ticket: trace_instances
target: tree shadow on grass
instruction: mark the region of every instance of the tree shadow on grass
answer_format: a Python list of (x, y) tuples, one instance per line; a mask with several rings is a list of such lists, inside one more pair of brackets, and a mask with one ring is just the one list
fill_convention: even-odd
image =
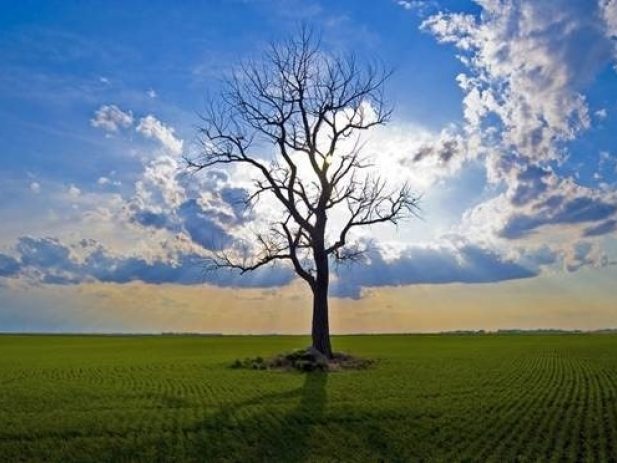
[[(304, 384), (299, 388), (290, 391), (262, 396), (255, 399), (223, 407), (219, 412), (200, 423), (193, 430), (199, 438), (195, 444), (193, 458), (199, 461), (260, 462), (297, 462), (306, 461), (310, 455), (311, 434), (314, 426), (322, 422), (327, 399), (327, 373), (314, 372), (306, 374)], [(300, 398), (298, 405), (288, 413), (276, 413), (277, 402), (296, 397)], [(251, 416), (250, 409), (253, 405), (259, 407), (265, 411)]]
[[(117, 442), (112, 448), (100, 449), (96, 460), (78, 459), (64, 461), (137, 462), (274, 462), (341, 461), (355, 461), (398, 462), (422, 460), (422, 452), (417, 453), (401, 442), (396, 430), (391, 429), (391, 420), (385, 428), (378, 418), (367, 414), (366, 419), (339, 422), (334, 428), (326, 428), (332, 416), (326, 416), (328, 373), (314, 372), (305, 374), (303, 386), (283, 392), (262, 395), (249, 400), (222, 405), (208, 417), (189, 426), (185, 425), (162, 433), (146, 433)], [(351, 449), (350, 444), (360, 445), (360, 449)]]

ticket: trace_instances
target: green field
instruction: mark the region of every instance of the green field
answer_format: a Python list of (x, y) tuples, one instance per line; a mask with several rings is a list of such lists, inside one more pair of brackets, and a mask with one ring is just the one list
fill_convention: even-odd
[(422, 461), (617, 461), (617, 335), (417, 336), (351, 336), (334, 338), (335, 349), (379, 359), (372, 370), (306, 374), (229, 369), (228, 365), (237, 357), (272, 354), (308, 345), (308, 339), (300, 337), (78, 336), (0, 336), (0, 461), (31, 461), (85, 462), (92, 461)]

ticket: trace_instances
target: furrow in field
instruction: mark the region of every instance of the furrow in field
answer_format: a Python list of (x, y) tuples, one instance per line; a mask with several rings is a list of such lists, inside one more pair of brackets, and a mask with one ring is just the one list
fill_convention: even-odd
[(569, 364), (562, 355), (556, 358), (555, 370), (556, 378), (546, 387), (552, 387), (555, 391), (553, 395), (543, 405), (540, 411), (543, 416), (538, 426), (531, 428), (531, 434), (527, 438), (527, 445), (524, 449), (524, 458), (531, 459), (536, 458), (540, 455), (547, 455), (546, 458), (549, 458), (551, 442), (561, 426), (564, 424), (560, 421), (565, 404), (569, 399), (569, 395), (572, 391), (569, 387), (570, 381), (570, 371)]
[(491, 418), (478, 426), (478, 433), (473, 440), (471, 438), (466, 446), (456, 451), (456, 453), (464, 457), (476, 459), (489, 452), (499, 440), (507, 434), (507, 429), (503, 429), (503, 423), (512, 416), (516, 415), (524, 398), (529, 392), (541, 387), (542, 383), (542, 376), (535, 371), (541, 369), (541, 359), (533, 356), (524, 367), (524, 375), (520, 376), (522, 384), (512, 385), (508, 388), (503, 390), (497, 405), (491, 412)]
[(568, 373), (568, 367), (562, 356), (555, 352), (543, 354), (549, 356), (552, 365), (551, 372), (545, 383), (545, 393), (538, 396), (538, 400), (535, 405), (531, 405), (529, 413), (521, 418), (520, 429), (518, 433), (511, 436), (510, 446), (514, 457), (524, 461), (529, 459), (536, 455), (541, 453), (539, 449), (546, 443), (553, 429), (555, 415), (561, 406), (566, 390), (563, 386), (566, 381)]
[(563, 456), (563, 449), (565, 444), (566, 434), (569, 424), (571, 408), (571, 404), (575, 399), (577, 393), (575, 372), (571, 361), (565, 358), (562, 363), (564, 370), (565, 384), (561, 385), (565, 390), (562, 401), (560, 402), (559, 407), (555, 414), (554, 423), (552, 427), (552, 431), (547, 437), (548, 442), (544, 444), (545, 450), (544, 454), (547, 461), (560, 461)]
[(617, 427), (616, 423), (617, 417), (617, 410), (615, 406), (617, 391), (614, 380), (611, 376), (611, 371), (605, 365), (598, 369), (598, 393), (600, 398), (601, 406), (598, 416), (604, 438), (604, 454), (606, 457), (601, 459), (605, 461), (617, 461)]
[(526, 412), (529, 402), (535, 400), (538, 394), (544, 390), (545, 376), (551, 372), (547, 370), (546, 359), (541, 356), (535, 356), (530, 360), (529, 371), (529, 376), (527, 380), (517, 388), (512, 387), (507, 395), (501, 399), (505, 406), (496, 415), (493, 425), (488, 429), (484, 439), (480, 438), (479, 447), (474, 449), (469, 455), (475, 458), (487, 459), (496, 454), (502, 448), (498, 444), (504, 444), (512, 435), (515, 431), (517, 425)]
[[(152, 339), (72, 338), (50, 354), (45, 349), (33, 351), (29, 344), (36, 338), (23, 339), (25, 355), (19, 365), (0, 360), (0, 381), (25, 373), (21, 380), (0, 385), (0, 461), (91, 461), (94, 454), (99, 461), (350, 461), (590, 461), (617, 461), (617, 386), (616, 337), (585, 336), (439, 337), (416, 337), (396, 338), (393, 347), (382, 346), (388, 337), (346, 338), (351, 350), (377, 352), (387, 358), (372, 370), (331, 374), (323, 384), (306, 382), (317, 377), (279, 373), (230, 370), (222, 360), (273, 349), (268, 338), (239, 339), (240, 351), (232, 339), (210, 340)], [(215, 358), (189, 352), (206, 342), (214, 344)], [(388, 356), (388, 349), (404, 349)], [(53, 344), (57, 338), (43, 340)]]
[(555, 383), (558, 383), (560, 359), (553, 353), (539, 353), (540, 360), (537, 386), (522, 397), (520, 406), (502, 425), (505, 431), (496, 442), (492, 449), (488, 449), (487, 455), (498, 461), (509, 460), (518, 460), (528, 444), (529, 433), (536, 430), (540, 418), (538, 412), (546, 403), (550, 403), (556, 392)]
[[(527, 361), (525, 357), (519, 356), (513, 359), (507, 368), (507, 374), (500, 375), (497, 380), (492, 381), (477, 392), (477, 399), (493, 404), (479, 410), (475, 400), (464, 405), (468, 407), (457, 422), (458, 426), (449, 433), (444, 433), (442, 440), (444, 448), (452, 449), (447, 454), (447, 460), (455, 458), (459, 455), (466, 455), (469, 449), (485, 438), (487, 429), (493, 429), (493, 424), (499, 421), (501, 412), (508, 405), (500, 399), (504, 391), (508, 391), (524, 379), (528, 378), (529, 372), (524, 367)], [(479, 419), (484, 424), (479, 425)]]
[(578, 363), (573, 358), (572, 362), (576, 365), (572, 372), (574, 383), (574, 389), (575, 393), (571, 401), (568, 405), (569, 416), (564, 420), (567, 426), (566, 441), (562, 449), (562, 459), (569, 462), (584, 461), (583, 438), (583, 429), (584, 413), (586, 401), (586, 381), (585, 376)]
[(581, 367), (586, 379), (586, 399), (584, 413), (583, 434), (583, 443), (582, 450), (586, 461), (606, 461), (606, 458), (601, 457), (605, 447), (603, 434), (600, 420), (601, 414), (601, 399), (599, 394), (598, 371), (597, 364), (591, 359), (586, 357), (581, 360)]

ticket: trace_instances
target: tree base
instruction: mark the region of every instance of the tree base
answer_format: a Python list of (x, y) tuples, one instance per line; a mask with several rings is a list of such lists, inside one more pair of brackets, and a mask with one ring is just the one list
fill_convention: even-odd
[(367, 368), (374, 364), (372, 360), (361, 358), (338, 352), (333, 354), (331, 358), (328, 358), (312, 347), (288, 353), (280, 354), (269, 359), (265, 359), (261, 357), (238, 359), (231, 365), (232, 368), (241, 369), (266, 370), (296, 371), (305, 372), (326, 372), (346, 370), (362, 370)]

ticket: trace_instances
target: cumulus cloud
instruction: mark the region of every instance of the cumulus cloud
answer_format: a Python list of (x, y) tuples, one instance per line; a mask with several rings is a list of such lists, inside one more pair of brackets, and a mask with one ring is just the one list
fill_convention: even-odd
[(556, 142), (571, 140), (580, 130), (589, 127), (590, 121), (585, 98), (579, 93), (610, 58), (612, 44), (599, 24), (597, 7), (593, 8), (588, 0), (560, 0), (551, 2), (478, 0), (484, 11), (479, 21), (474, 15), (451, 13), (440, 13), (427, 19), (421, 27), (431, 32), (442, 42), (455, 44), (461, 51), (461, 58), (470, 71), (458, 77), (459, 83), (466, 93), (464, 102), (466, 118), (471, 125), (478, 126), (487, 115), (494, 114), (501, 121), (501, 140), (505, 148), (514, 148), (518, 154), (536, 160), (549, 160), (559, 157)]
[(421, 16), (423, 16), (436, 9), (438, 4), (432, 0), (397, 0), (396, 4), (408, 11), (412, 11)]
[(0, 277), (8, 277), (16, 275), (20, 269), (20, 263), (14, 258), (8, 255), (0, 253)]
[[(496, 195), (465, 212), (461, 228), (466, 234), (495, 244), (502, 240), (519, 240), (543, 232), (550, 233), (558, 225), (573, 230), (571, 238), (599, 236), (614, 231), (613, 222), (617, 213), (617, 196), (613, 190), (579, 185), (560, 168), (567, 158), (566, 144), (591, 126), (590, 112), (583, 91), (596, 75), (611, 61), (614, 48), (613, 18), (616, 1), (559, 0), (548, 2), (501, 0), (476, 0), (482, 11), (481, 15), (442, 12), (427, 18), (421, 26), (441, 42), (455, 45), (467, 70), (456, 78), (464, 94), (465, 139), (474, 141), (475, 147), (467, 150), (468, 156), (479, 156), (485, 160), (488, 181), (497, 186)], [(561, 254), (567, 254), (573, 242), (561, 239)], [(435, 151), (428, 149), (417, 154), (418, 160)], [(441, 143), (442, 149), (457, 145)]]
[[(597, 227), (592, 224), (607, 221), (617, 213), (617, 194), (613, 192), (581, 186), (575, 183), (571, 177), (562, 178), (549, 168), (528, 164), (513, 166), (507, 174), (507, 191), (501, 195), (505, 198), (501, 210), (495, 211), (495, 219), (493, 223), (502, 225), (496, 230), (499, 236), (510, 239), (518, 239), (549, 225), (576, 225), (587, 226), (597, 235), (611, 232), (610, 227)], [(589, 233), (580, 227), (583, 234)]]
[(599, 236), (611, 233), (617, 231), (617, 220), (611, 219), (589, 227), (584, 230), (584, 236), (587, 237)]
[(176, 233), (184, 233), (196, 244), (207, 250), (222, 250), (233, 244), (234, 238), (229, 232), (230, 227), (243, 223), (244, 219), (240, 211), (237, 216), (227, 211), (235, 206), (227, 204), (226, 208), (220, 202), (219, 207), (211, 207), (199, 200), (192, 198), (184, 201), (174, 208), (163, 209), (159, 208), (154, 209), (140, 208), (133, 202), (129, 220), (144, 227), (150, 227), (156, 229), (164, 229)]
[[(545, 203), (538, 205), (542, 208), (540, 212), (535, 211), (531, 214), (517, 213), (509, 216), (505, 225), (500, 231), (500, 235), (511, 239), (523, 237), (542, 226), (562, 224), (573, 224), (602, 221), (613, 215), (617, 209), (617, 205), (608, 203), (590, 196), (581, 196), (568, 199), (561, 196), (550, 196)], [(613, 222), (610, 220), (599, 225), (588, 228), (585, 233), (587, 236), (598, 235), (612, 231), (612, 227), (605, 224)]]
[(63, 245), (56, 238), (45, 238), (21, 237), (18, 241), (16, 248), (17, 253), (20, 255), (20, 259), (23, 265), (28, 266), (32, 266), (45, 268), (62, 267), (68, 267), (71, 261), (70, 256), (70, 249)]
[(224, 249), (231, 244), (232, 238), (216, 220), (216, 213), (212, 210), (204, 210), (202, 206), (194, 199), (190, 199), (183, 203), (178, 209), (178, 215), (182, 222), (182, 225), (193, 241), (206, 249), (215, 250), (219, 250)]
[(331, 294), (340, 297), (360, 298), (362, 288), (417, 284), (486, 283), (533, 277), (539, 274), (538, 265), (528, 268), (493, 251), (472, 243), (464, 242), (460, 243), (446, 243), (436, 246), (412, 246), (405, 249), (392, 259), (385, 259), (381, 252), (375, 249), (369, 253), (367, 262), (354, 267), (340, 267), (337, 271), (337, 279), (332, 286)]
[[(589, 2), (558, 0), (553, 2), (478, 0), (484, 12), (479, 16), (443, 12), (427, 19), (422, 25), (442, 42), (456, 45), (467, 70), (456, 79), (464, 92), (464, 127), (448, 127), (436, 133), (396, 124), (377, 130), (367, 146), (383, 176), (394, 181), (407, 180), (420, 191), (455, 173), (465, 161), (476, 158), (485, 159), (489, 180), (499, 186), (497, 195), (468, 211), (464, 221), (470, 224), (466, 240), (442, 241), (431, 246), (411, 245), (390, 253), (379, 247), (370, 252), (364, 265), (336, 268), (331, 294), (343, 297), (360, 297), (362, 289), (387, 285), (467, 283), (482, 283), (535, 277), (545, 265), (554, 265), (560, 257), (571, 272), (585, 265), (596, 265), (604, 259), (593, 238), (616, 231), (616, 202), (614, 194), (578, 185), (572, 179), (561, 176), (556, 166), (565, 160), (564, 144), (592, 124), (583, 91), (585, 85), (611, 56), (614, 46), (609, 39), (615, 0), (601, 0), (599, 8), (588, 8)], [(137, 249), (121, 254), (92, 240), (71, 247), (54, 238), (21, 238), (14, 249), (15, 258), (0, 253), (0, 276), (22, 276), (46, 283), (73, 284), (84, 281), (198, 284), (204, 282), (225, 286), (281, 286), (295, 278), (290, 268), (283, 265), (242, 277), (236, 273), (204, 274), (202, 270), (207, 251), (225, 249), (241, 236), (255, 216), (243, 206), (248, 195), (246, 171), (242, 182), (233, 182), (225, 171), (210, 171), (201, 176), (187, 176), (180, 168), (178, 158), (184, 146), (174, 129), (150, 114), (140, 119), (134, 130), (164, 147), (148, 159), (131, 195), (123, 197), (122, 219), (131, 223), (127, 228), (174, 244), (149, 243), (157, 252), (149, 256)], [(521, 240), (556, 225), (579, 227), (576, 241), (546, 246), (529, 246)], [(101, 106), (90, 123), (111, 132), (134, 125), (133, 114), (113, 106)], [(397, 2), (410, 10), (429, 2)], [(110, 177), (100, 177), (98, 185), (110, 185)], [(501, 248), (495, 240), (508, 242)], [(477, 233), (484, 226), (490, 233)]]
[(30, 191), (36, 194), (40, 192), (41, 188), (40, 184), (37, 182), (32, 182), (29, 187)]
[(139, 256), (119, 256), (112, 253), (102, 245), (93, 240), (81, 240), (77, 246), (70, 247), (62, 243), (56, 238), (43, 238), (21, 237), (15, 249), (21, 261), (0, 253), (0, 276), (8, 277), (23, 276), (42, 283), (64, 285), (92, 281), (119, 283), (138, 281), (154, 284), (173, 283), (186, 285), (208, 283), (219, 286), (269, 287), (286, 285), (292, 280), (294, 275), (290, 268), (283, 266), (265, 268), (245, 278), (236, 272), (208, 273), (204, 271), (206, 263), (204, 255), (191, 252), (179, 252), (171, 253), (164, 258), (149, 259)]
[(102, 176), (97, 179), (97, 184), (101, 186), (105, 186), (109, 185), (116, 186), (121, 186), (122, 182), (118, 180), (114, 180), (110, 178), (105, 176)]
[(94, 117), (90, 120), (90, 124), (94, 127), (100, 128), (109, 132), (117, 132), (119, 128), (126, 128), (132, 125), (134, 121), (134, 119), (131, 111), (125, 112), (115, 105), (102, 105), (95, 113)]
[[(289, 284), (295, 277), (293, 270), (285, 265), (266, 267), (247, 275), (241, 275), (236, 271), (220, 272), (203, 272), (207, 261), (203, 254), (176, 250), (162, 257), (148, 259), (135, 255), (115, 255), (101, 244), (93, 240), (82, 240), (74, 246), (65, 245), (56, 238), (43, 238), (21, 237), (15, 249), (20, 260), (0, 253), (0, 276), (9, 277), (22, 276), (42, 283), (64, 285), (98, 281), (121, 284), (136, 281), (154, 284), (171, 283), (189, 285), (207, 283), (224, 287), (276, 287)], [(535, 256), (527, 255), (525, 262), (500, 255), (496, 252), (471, 243), (450, 241), (434, 246), (411, 246), (392, 256), (379, 247), (371, 248), (364, 263), (349, 267), (345, 266), (335, 267), (336, 278), (331, 287), (331, 295), (338, 297), (359, 298), (363, 288), (416, 284), (485, 283), (533, 277), (537, 275), (541, 266), (554, 262), (554, 255), (547, 249), (540, 249)], [(581, 250), (570, 261), (570, 269), (579, 261), (589, 258), (589, 251), (583, 255)]]
[[(468, 150), (466, 141), (461, 134), (448, 130), (444, 130), (435, 138), (421, 145), (413, 154), (411, 162), (416, 163), (429, 160), (436, 161), (442, 164), (448, 164), (454, 159), (462, 160), (466, 157)], [(408, 164), (410, 160), (406, 160)]]
[(477, 147), (472, 139), (465, 137), (460, 128), (453, 126), (449, 126), (438, 132), (430, 131), (417, 125), (393, 122), (392, 124), (376, 128), (366, 138), (365, 151), (376, 171), (386, 178), (390, 179), (394, 182), (407, 182), (418, 192), (426, 191), (441, 179), (451, 176), (460, 170), (466, 162), (476, 156), (471, 154)]
[(617, 38), (617, 0), (600, 0), (599, 2), (601, 14), (605, 24), (607, 37), (608, 36), (612, 38)]
[(135, 184), (135, 196), (131, 201), (136, 203), (139, 208), (150, 207), (148, 208), (164, 207), (177, 207), (186, 197), (185, 191), (179, 181), (180, 175), (180, 168), (178, 162), (175, 158), (168, 155), (163, 155), (151, 160), (144, 166), (144, 170), (140, 177)]
[(572, 272), (578, 270), (584, 266), (603, 267), (609, 264), (609, 261), (607, 256), (596, 243), (594, 243), (587, 241), (579, 241), (573, 245), (569, 251), (565, 255), (564, 263), (566, 270)]
[(74, 185), (71, 184), (68, 189), (68, 193), (72, 198), (76, 198), (80, 196), (81, 192), (81, 190)]
[(231, 183), (228, 175), (221, 171), (211, 171), (202, 176), (189, 175), (179, 167), (177, 158), (168, 155), (164, 155), (151, 160), (146, 164), (144, 172), (135, 185), (135, 195), (127, 201), (126, 209), (129, 222), (150, 229), (166, 230), (175, 234), (181, 233), (187, 236), (195, 245), (208, 250), (222, 250), (233, 243), (232, 231), (250, 221), (252, 214), (245, 206), (248, 195), (248, 190)]
[(171, 154), (175, 155), (179, 155), (182, 153), (183, 145), (183, 140), (176, 137), (174, 129), (164, 124), (152, 115), (148, 115), (140, 119), (138, 126), (136, 127), (136, 131), (149, 138), (153, 138), (160, 142), (163, 147)]
[(469, 209), (464, 213), (459, 232), (507, 249), (512, 244), (533, 246), (543, 242), (555, 243), (564, 252), (576, 241), (583, 237), (599, 237), (614, 232), (613, 222), (617, 213), (617, 195), (613, 192), (579, 186), (570, 178), (563, 179), (546, 169), (533, 169), (525, 174), (525, 180), (512, 180), (506, 191)]
[[(168, 153), (178, 156), (182, 153), (183, 145), (183, 141), (175, 135), (175, 129), (158, 120), (153, 114), (140, 118), (135, 130), (147, 138), (156, 139)], [(94, 127), (100, 128), (108, 132), (116, 132), (121, 128), (127, 128), (133, 125), (135, 119), (131, 111), (124, 111), (115, 105), (102, 105), (95, 113), (94, 117), (90, 120), (90, 124)], [(151, 90), (147, 92), (151, 98), (155, 98), (157, 93)]]

